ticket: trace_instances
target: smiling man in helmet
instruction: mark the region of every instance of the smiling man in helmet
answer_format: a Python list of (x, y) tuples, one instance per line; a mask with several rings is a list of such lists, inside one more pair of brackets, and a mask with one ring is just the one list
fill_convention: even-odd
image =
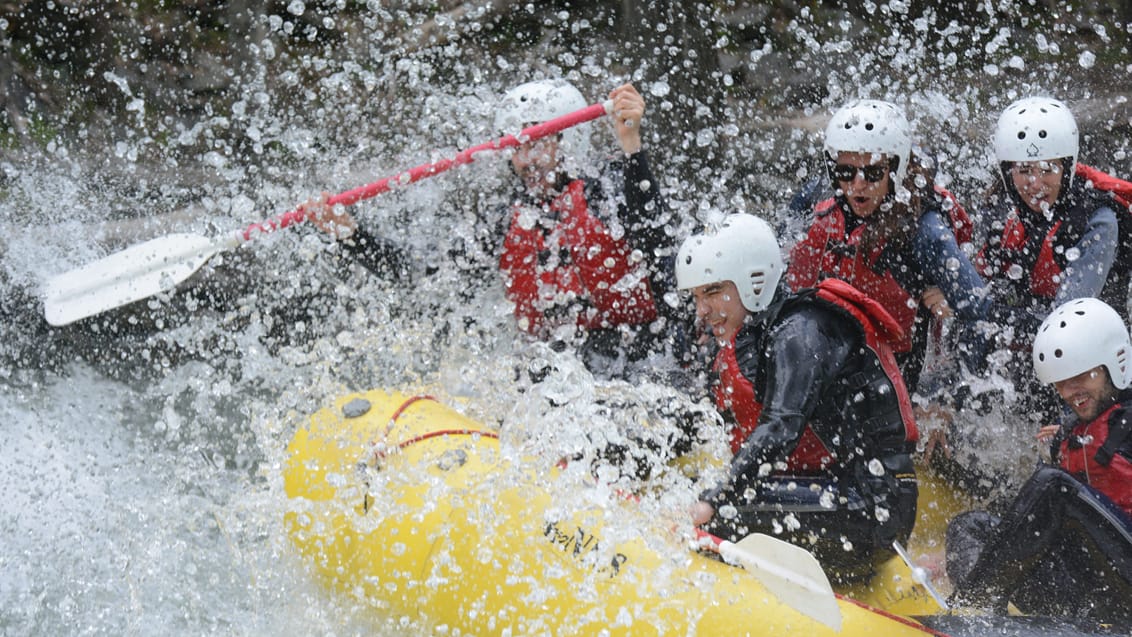
[[(670, 268), (660, 266), (658, 255), (672, 248), (664, 227), (671, 221), (641, 141), (641, 124), (645, 109), (644, 99), (630, 83), (611, 90), (611, 121), (623, 156), (598, 176), (593, 168), (589, 126), (583, 123), (551, 137), (525, 142), (509, 156), (516, 187), (504, 210), (493, 209), (477, 230), (476, 238), (453, 258), (473, 278), (479, 279), (493, 265), (499, 269), (519, 327), (542, 340), (576, 347), (591, 370), (619, 376), (650, 354), (665, 348), (664, 338), (672, 332), (656, 322), (669, 307), (657, 301), (671, 285)], [(541, 80), (523, 84), (507, 91), (499, 103), (493, 125), (498, 135), (515, 134), (527, 127), (586, 107), (588, 103), (576, 87), (562, 80)], [(307, 204), (312, 222), (340, 240), (368, 268), (380, 274), (402, 278), (413, 274), (412, 260), (396, 246), (364, 231), (346, 211), (313, 201)], [(494, 264), (473, 257), (485, 254)]]
[(1132, 434), (1132, 348), (1127, 328), (1117, 311), (1096, 298), (1082, 298), (1065, 303), (1053, 311), (1035, 332), (1032, 355), (1034, 373), (1042, 383), (1050, 384), (1077, 418), (1060, 426), (1042, 427), (1039, 440), (1052, 440), (1051, 456), (1059, 466), (1041, 466), (1031, 477), (1001, 520), (981, 511), (962, 515), (948, 529), (948, 571), (960, 602), (1005, 607), (1008, 601), (1027, 613), (1085, 615), (1104, 620), (1132, 620)]
[(732, 448), (735, 453), (724, 481), (703, 493), (693, 510), (693, 521), (732, 541), (753, 532), (767, 532), (814, 551), (834, 578), (847, 581), (870, 576), (875, 565), (893, 555), (893, 540), (906, 541), (915, 520), (917, 484), (910, 454), (917, 438), (909, 397), (889, 344), (901, 337), (900, 328), (882, 307), (842, 280), (827, 279), (814, 288), (791, 294), (781, 282), (784, 267), (777, 239), (767, 222), (757, 217), (740, 214), (728, 216), (716, 230), (687, 238), (677, 254), (677, 287), (693, 291), (697, 319), (710, 331), (718, 348), (714, 365), (716, 406), (733, 420)]

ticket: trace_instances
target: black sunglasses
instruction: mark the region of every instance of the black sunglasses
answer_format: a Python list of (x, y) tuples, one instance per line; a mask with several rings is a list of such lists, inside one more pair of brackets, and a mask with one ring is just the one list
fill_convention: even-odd
[(832, 173), (835, 179), (840, 182), (852, 182), (860, 172), (867, 182), (874, 183), (880, 182), (884, 178), (887, 173), (889, 168), (886, 162), (881, 164), (874, 164), (861, 167), (848, 164), (836, 164), (833, 166)]

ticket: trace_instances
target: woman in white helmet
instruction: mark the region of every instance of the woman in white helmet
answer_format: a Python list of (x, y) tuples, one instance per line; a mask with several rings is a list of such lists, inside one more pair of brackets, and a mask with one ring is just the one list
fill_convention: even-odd
[(1000, 115), (994, 133), (993, 143), (1003, 197), (984, 216), (989, 223), (988, 240), (975, 259), (982, 275), (991, 281), (995, 298), (1006, 307), (996, 321), (1014, 326), (1014, 335), (1025, 345), (1036, 326), (1053, 307), (1074, 298), (1097, 297), (1121, 309), (1126, 304), (1129, 279), (1128, 266), (1115, 266), (1118, 258), (1127, 261), (1120, 248), (1123, 224), (1118, 222), (1117, 206), (1109, 193), (1094, 189), (1090, 181), (1078, 175), (1079, 135), (1076, 119), (1064, 103), (1050, 97), (1028, 97), (1010, 104)]
[(1075, 118), (1064, 102), (1048, 97), (1029, 97), (1012, 102), (999, 116), (992, 138), (998, 176), (987, 209), (980, 214), (987, 229), (986, 240), (973, 261), (988, 283), (994, 302), (988, 313), (989, 324), (997, 326), (996, 340), (1003, 346), (1000, 355), (985, 357), (991, 371), (1012, 381), (1019, 399), (1013, 411), (1046, 424), (1059, 421), (1061, 411), (1056, 395), (1034, 382), (1028, 354), (1036, 327), (1054, 307), (1072, 299), (1095, 296), (1120, 309), (1126, 305), (1130, 262), (1120, 244), (1132, 226), (1119, 220), (1117, 205), (1109, 192), (1094, 189), (1090, 180), (1078, 175), (1079, 133)]
[(835, 578), (846, 581), (868, 577), (877, 563), (893, 556), (893, 540), (906, 541), (915, 520), (917, 485), (911, 455), (917, 437), (909, 396), (889, 345), (902, 331), (884, 309), (841, 280), (827, 280), (801, 294), (792, 294), (782, 285), (783, 263), (776, 235), (766, 222), (748, 214), (729, 215), (717, 229), (685, 239), (676, 258), (677, 287), (693, 291), (697, 319), (713, 336), (718, 347), (713, 368), (713, 390), (718, 410), (733, 421), (732, 449), (735, 453), (724, 481), (703, 493), (693, 512), (693, 521), (731, 540), (753, 532), (772, 533), (812, 550)]
[(1002, 519), (980, 512), (965, 513), (950, 524), (948, 532), (948, 572), (961, 603), (1006, 607), (1008, 601), (1027, 614), (1087, 616), (1106, 621), (1132, 621), (1132, 345), (1126, 325), (1114, 308), (1095, 298), (1079, 298), (1059, 306), (1040, 324), (1033, 341), (1032, 360), (1035, 374), (1042, 383), (1051, 384), (1076, 418), (1060, 426), (1044, 427), (1039, 434), (1041, 440), (1053, 439), (1051, 455), (1057, 466), (1042, 465), (1027, 482)]
[(903, 110), (892, 103), (875, 100), (856, 100), (835, 111), (825, 131), (824, 147), (834, 196), (818, 203), (805, 236), (791, 250), (787, 278), (793, 290), (810, 287), (829, 276), (845, 280), (882, 304), (905, 331), (905, 338), (895, 347), (909, 385), (915, 387), (926, 348), (927, 330), (919, 326), (934, 317), (954, 316), (970, 324), (985, 317), (988, 301), (981, 278), (960, 246), (953, 228), (962, 231), (964, 241), (969, 241), (971, 225), (962, 207), (948, 192), (934, 185), (934, 176), (913, 152), (912, 130)]
[[(612, 122), (623, 157), (601, 175), (585, 177), (591, 161), (589, 128), (583, 123), (552, 137), (525, 142), (512, 153), (510, 161), (517, 189), (505, 210), (494, 209), (483, 224), (487, 231), (476, 236), (481, 245), (452, 256), (461, 268), (480, 278), (490, 268), (499, 268), (520, 329), (541, 339), (576, 346), (592, 370), (625, 374), (624, 363), (645, 359), (649, 353), (665, 348), (665, 330), (648, 328), (669, 306), (655, 301), (671, 286), (670, 270), (646, 258), (668, 247), (670, 240), (663, 229), (670, 220), (641, 141), (641, 123), (645, 108), (644, 98), (630, 83), (611, 90)], [(586, 107), (588, 102), (574, 86), (560, 80), (539, 80), (515, 87), (502, 96), (493, 125), (501, 136)], [(329, 209), (324, 203), (310, 202), (312, 222), (344, 243), (349, 251), (374, 272), (403, 278), (413, 273), (412, 261), (399, 248), (366, 231), (343, 209)], [(491, 261), (484, 264), (468, 257), (486, 253)]]

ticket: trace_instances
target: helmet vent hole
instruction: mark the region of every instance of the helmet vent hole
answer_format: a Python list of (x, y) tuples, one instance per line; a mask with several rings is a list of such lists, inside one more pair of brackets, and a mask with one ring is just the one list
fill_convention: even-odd
[(1038, 356), (1039, 361), (1044, 362), (1045, 360), (1045, 354), (1043, 353), (1039, 353)]
[(874, 129), (874, 124), (870, 123), (866, 123), (865, 125), (865, 129), (871, 131)]
[(1055, 358), (1062, 358), (1064, 353), (1061, 349), (1055, 349), (1053, 354)]
[(751, 282), (753, 290), (756, 295), (761, 295), (766, 285), (767, 278), (765, 271), (756, 271), (751, 273)]
[(1040, 130), (1038, 134), (1040, 138), (1045, 139), (1048, 135), (1047, 131), (1043, 130)]
[(1021, 140), (1025, 139), (1026, 135), (1027, 134), (1023, 131), (1019, 131), (1017, 135), (1018, 139)]
[(1067, 322), (1065, 321), (1061, 321), (1059, 325), (1059, 327), (1063, 328), (1067, 327)]

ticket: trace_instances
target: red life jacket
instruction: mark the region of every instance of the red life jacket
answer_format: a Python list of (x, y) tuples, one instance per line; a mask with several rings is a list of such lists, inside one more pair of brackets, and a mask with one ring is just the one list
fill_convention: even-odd
[(1122, 406), (1118, 404), (1110, 408), (1090, 423), (1077, 423), (1072, 432), (1072, 437), (1081, 443), (1079, 447), (1071, 448), (1069, 439), (1062, 441), (1060, 449), (1060, 463), (1063, 468), (1083, 482), (1092, 486), (1104, 494), (1122, 509), (1132, 515), (1132, 463), (1123, 455), (1112, 451), (1101, 455), (1102, 459), (1111, 454), (1109, 462), (1105, 465), (1096, 457), (1110, 437), (1111, 416)]
[[(902, 419), (905, 424), (906, 441), (915, 442), (918, 438), (910, 396), (904, 383), (889, 343), (902, 337), (902, 329), (881, 305), (843, 281), (835, 279), (825, 279), (817, 285), (815, 297), (846, 311), (861, 324), (867, 345), (877, 356), (885, 373), (896, 391)], [(719, 380), (714, 390), (717, 408), (732, 413), (736, 422), (731, 432), (731, 450), (736, 452), (757, 426), (762, 404), (755, 391), (753, 383), (741, 373), (736, 357), (733, 336), (730, 342), (724, 345), (717, 354), (713, 368)], [(835, 459), (833, 452), (807, 424), (802, 436), (787, 461), (787, 474), (802, 475), (822, 473)]]
[(1132, 182), (1114, 177), (1100, 170), (1077, 162), (1075, 170), (1075, 174), (1091, 183), (1093, 188), (1111, 193), (1119, 204), (1127, 210), (1132, 210)]
[[(986, 278), (1005, 276), (1016, 279), (1019, 273), (1007, 272), (1013, 268), (1022, 268), (1022, 274), (1028, 274), (1030, 293), (1041, 298), (1054, 299), (1063, 278), (1062, 257), (1058, 256), (1061, 251), (1056, 242), (1058, 232), (1066, 226), (1064, 220), (1056, 220), (1042, 236), (1028, 236), (1026, 225), (1015, 207), (1007, 217), (999, 243), (999, 249), (1007, 256), (990, 259), (987, 245), (977, 255), (974, 264), (979, 273)], [(1101, 171), (1078, 162), (1075, 171), (1076, 175), (1089, 183), (1093, 189), (1111, 193), (1125, 211), (1117, 210), (1120, 231), (1123, 235), (1129, 226), (1123, 214), (1132, 204), (1132, 183), (1111, 176)], [(1069, 235), (1075, 234), (1070, 225)], [(1071, 235), (1068, 240), (1076, 241)]]
[(859, 255), (857, 249), (866, 226), (862, 224), (847, 235), (844, 213), (835, 198), (831, 198), (818, 204), (815, 209), (816, 217), (806, 236), (791, 249), (786, 281), (794, 291), (816, 286), (823, 278), (832, 277), (846, 281), (869, 297), (878, 301), (903, 330), (899, 341), (892, 344), (896, 352), (908, 352), (912, 346), (912, 328), (919, 304), (896, 280), (888, 269), (878, 272), (872, 268), (884, 248), (880, 245), (869, 255)]
[[(717, 354), (713, 369), (718, 376), (719, 381), (714, 390), (717, 408), (722, 411), (730, 410), (736, 421), (731, 431), (730, 447), (733, 453), (737, 453), (743, 443), (756, 428), (762, 405), (755, 395), (753, 384), (740, 371), (735, 355), (734, 336), (730, 342), (724, 345)], [(786, 471), (793, 475), (819, 474), (835, 460), (833, 454), (807, 424), (800, 440), (788, 459)]]
[[(1056, 221), (1049, 229), (1036, 247), (1037, 256), (1029, 274), (1029, 291), (1036, 296), (1050, 299), (1054, 298), (1061, 283), (1063, 271), (1055, 257), (1055, 239), (1063, 221)], [(1018, 210), (1012, 210), (1006, 221), (999, 245), (1006, 252), (1023, 253), (1036, 248), (1030, 245), (1037, 237), (1032, 238), (1027, 235), (1026, 228), (1019, 216)], [(994, 278), (1000, 274), (1014, 278), (1017, 275), (1007, 272), (1012, 268), (1023, 266), (1010, 262), (1004, 262), (998, 265), (998, 272), (993, 263), (986, 256), (986, 247), (976, 257), (974, 264), (979, 273), (986, 278)]]
[[(515, 314), (521, 328), (533, 334), (541, 334), (548, 326), (547, 310), (579, 301), (585, 308), (572, 320), (580, 327), (587, 329), (643, 324), (655, 320), (657, 313), (644, 262), (632, 263), (632, 250), (624, 239), (614, 238), (606, 226), (589, 212), (582, 180), (575, 180), (547, 205), (556, 218), (555, 226), (548, 231), (536, 224), (526, 229), (521, 222), (522, 208), (516, 205), (498, 263), (504, 275), (507, 296), (515, 305)], [(554, 267), (545, 267), (540, 262), (540, 254), (560, 258)]]

